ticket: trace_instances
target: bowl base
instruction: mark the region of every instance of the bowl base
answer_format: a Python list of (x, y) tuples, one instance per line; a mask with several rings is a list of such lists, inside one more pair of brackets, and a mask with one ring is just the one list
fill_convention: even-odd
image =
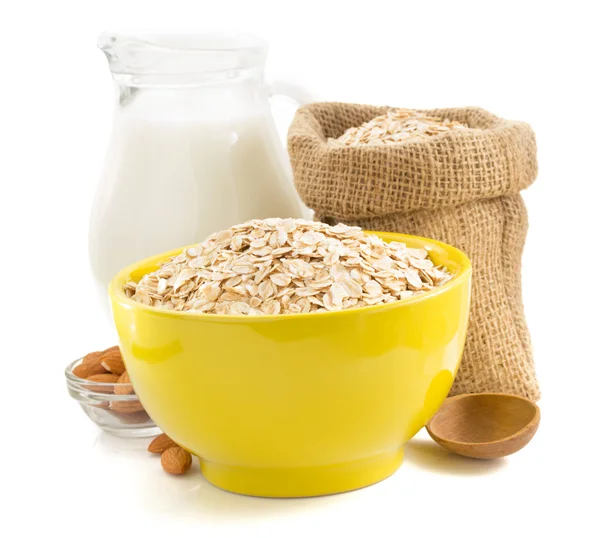
[(200, 466), (204, 476), (210, 483), (226, 491), (250, 496), (284, 498), (320, 496), (354, 490), (374, 484), (392, 475), (401, 465), (404, 453), (403, 447), (368, 458), (346, 463), (317, 467), (279, 468), (253, 468), (229, 466), (200, 459)]

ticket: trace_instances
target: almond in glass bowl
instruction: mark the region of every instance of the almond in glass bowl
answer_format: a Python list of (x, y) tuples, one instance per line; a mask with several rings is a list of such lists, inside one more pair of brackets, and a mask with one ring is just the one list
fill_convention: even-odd
[[(69, 393), (80, 405), (89, 418), (105, 432), (122, 437), (148, 437), (157, 435), (161, 432), (144, 409), (133, 389), (127, 373), (123, 368), (121, 375), (116, 372), (122, 371), (118, 359), (120, 355), (117, 347), (101, 352), (94, 352), (69, 364), (65, 370), (66, 381)], [(106, 368), (112, 368), (114, 373)]]

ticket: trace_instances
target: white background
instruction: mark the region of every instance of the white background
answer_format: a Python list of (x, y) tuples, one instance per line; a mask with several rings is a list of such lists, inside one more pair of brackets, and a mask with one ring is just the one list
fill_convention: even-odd
[[(541, 536), (552, 531), (571, 536), (597, 536), (598, 427), (597, 412), (600, 349), (598, 213), (599, 176), (598, 37), (592, 2), (400, 2), (257, 1), (141, 0), (4, 2), (0, 8), (0, 128), (3, 143), (0, 153), (2, 351), (5, 379), (1, 395), (0, 483), (3, 494), (0, 535), (27, 536), (51, 532), (67, 536), (165, 536), (329, 536)], [(538, 135), (540, 171), (537, 182), (525, 194), (531, 218), (523, 271), (525, 302), (543, 394), (541, 429), (526, 450), (503, 461), (484, 463), (454, 458), (432, 444), (423, 432), (408, 446), (405, 463), (393, 477), (373, 487), (347, 494), (306, 500), (256, 500), (219, 491), (204, 481), (198, 470), (180, 479), (164, 475), (158, 461), (145, 453), (145, 443), (123, 442), (98, 432), (67, 394), (62, 372), (65, 365), (84, 352), (114, 344), (114, 334), (99, 307), (87, 265), (88, 216), (110, 132), (114, 91), (104, 56), (95, 47), (96, 36), (105, 29), (244, 29), (270, 41), (269, 76), (302, 84), (318, 99), (417, 107), (479, 105), (503, 117), (529, 121)], [(294, 110), (279, 106), (278, 123), (284, 127)]]

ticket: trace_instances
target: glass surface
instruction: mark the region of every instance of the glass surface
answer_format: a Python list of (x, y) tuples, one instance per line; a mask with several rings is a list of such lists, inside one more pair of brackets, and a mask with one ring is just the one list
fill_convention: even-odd
[(262, 79), (267, 45), (258, 38), (240, 34), (136, 35), (104, 34), (98, 44), (106, 55), (118, 90), (113, 127), (102, 178), (98, 187), (90, 221), (89, 250), (92, 270), (104, 299), (109, 281), (123, 267), (151, 255), (203, 240), (212, 233), (252, 218), (303, 217), (303, 210), (291, 180), (291, 170), (286, 153), (279, 140), (271, 114), (268, 88)]
[(114, 394), (115, 383), (101, 383), (89, 381), (76, 376), (71, 372), (82, 361), (78, 359), (66, 367), (65, 372), (68, 391), (71, 397), (76, 400), (89, 418), (104, 431), (120, 437), (146, 437), (155, 436), (161, 433), (160, 429), (156, 426), (141, 404), (136, 394), (126, 395), (118, 395)]

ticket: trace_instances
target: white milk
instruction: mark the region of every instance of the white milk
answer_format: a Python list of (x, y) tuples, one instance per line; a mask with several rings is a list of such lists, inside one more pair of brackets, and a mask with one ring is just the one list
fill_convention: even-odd
[(291, 182), (291, 171), (273, 125), (264, 115), (211, 122), (153, 119), (123, 112), (117, 115), (102, 182), (99, 187), (91, 219), (90, 236), (90, 259), (95, 278), (104, 289), (114, 274), (127, 265), (151, 255), (203, 240), (214, 232), (253, 218), (302, 216), (301, 206)]

